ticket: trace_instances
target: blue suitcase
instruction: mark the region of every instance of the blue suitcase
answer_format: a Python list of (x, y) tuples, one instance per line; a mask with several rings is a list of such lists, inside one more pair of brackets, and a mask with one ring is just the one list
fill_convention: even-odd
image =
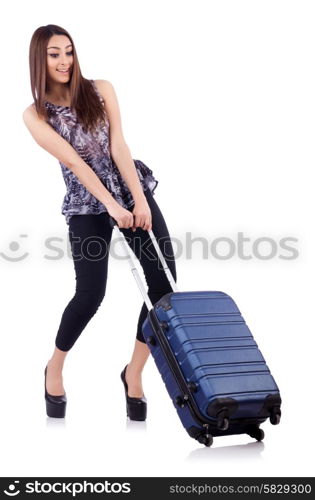
[[(152, 305), (137, 271), (132, 250), (125, 244), (128, 251), (131, 268), (146, 303), (149, 312), (142, 329), (144, 337), (183, 425), (190, 436), (206, 446), (211, 446), (214, 436), (219, 436), (245, 433), (259, 441), (264, 438), (264, 433), (260, 426), (268, 417), (273, 425), (280, 423), (281, 411), (281, 399), (278, 387), (246, 323), (233, 299), (226, 293), (219, 291), (203, 291), (179, 292), (175, 282), (152, 231), (148, 231), (173, 291), (165, 295), (156, 303)], [(127, 243), (115, 221), (111, 218), (112, 224)]]

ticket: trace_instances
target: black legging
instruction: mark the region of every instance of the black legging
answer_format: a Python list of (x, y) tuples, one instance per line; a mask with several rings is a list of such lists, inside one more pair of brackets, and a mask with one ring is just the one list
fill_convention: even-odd
[[(76, 289), (75, 294), (63, 312), (55, 343), (58, 348), (63, 351), (70, 350), (87, 324), (97, 311), (105, 295), (107, 279), (109, 249), (113, 229), (109, 222), (109, 215), (106, 211), (97, 215), (75, 215), (70, 218), (69, 225), (69, 236), (76, 277)], [(164, 295), (172, 290), (147, 230), (138, 227), (134, 233), (131, 228), (120, 228), (130, 246), (139, 260), (143, 270), (148, 287), (148, 295), (153, 305)], [(173, 248), (165, 221), (158, 205), (148, 187), (144, 192), (151, 210), (152, 218), (152, 230), (173, 277), (176, 282), (176, 269)], [(136, 337), (139, 341), (145, 343), (142, 331), (142, 325), (147, 316), (148, 310), (144, 301), (139, 316)], [(126, 273), (130, 269), (128, 264), (124, 259), (123, 262), (126, 266)], [(117, 304), (117, 313), (119, 310), (120, 304)], [(133, 206), (127, 210), (132, 212)]]

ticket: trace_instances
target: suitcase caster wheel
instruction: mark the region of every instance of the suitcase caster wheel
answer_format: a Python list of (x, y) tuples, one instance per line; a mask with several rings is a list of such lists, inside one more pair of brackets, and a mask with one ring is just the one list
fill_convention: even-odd
[(257, 433), (255, 437), (257, 441), (262, 441), (264, 439), (265, 435), (263, 430), (259, 428), (257, 431)]
[(255, 439), (260, 442), (261, 441), (264, 439), (265, 435), (263, 429), (262, 429), (258, 427), (253, 429), (248, 432), (249, 436)]
[(213, 436), (209, 434), (207, 434), (199, 437), (198, 441), (202, 444), (203, 444), (207, 447), (210, 447), (213, 443)]
[(270, 421), (272, 425), (278, 425), (280, 421), (280, 417), (281, 417), (279, 413), (275, 413), (270, 416)]
[(210, 447), (211, 446), (213, 442), (213, 438), (212, 435), (207, 435), (206, 437), (205, 435), (204, 444), (206, 447)]
[(224, 431), (228, 429), (229, 425), (229, 419), (225, 417), (223, 418), (219, 416), (218, 418), (217, 427), (220, 430)]
[(262, 429), (258, 428), (255, 432), (253, 436), (251, 436), (259, 442), (263, 440), (265, 436), (264, 431)]

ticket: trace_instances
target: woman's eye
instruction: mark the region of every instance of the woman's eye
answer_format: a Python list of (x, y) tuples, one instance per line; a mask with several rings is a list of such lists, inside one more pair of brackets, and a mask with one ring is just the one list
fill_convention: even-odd
[[(56, 53), (52, 53), (48, 55), (50, 55), (50, 56), (55, 58), (56, 57), (60, 54)], [(65, 54), (70, 56), (73, 55), (73, 51), (69, 52)]]

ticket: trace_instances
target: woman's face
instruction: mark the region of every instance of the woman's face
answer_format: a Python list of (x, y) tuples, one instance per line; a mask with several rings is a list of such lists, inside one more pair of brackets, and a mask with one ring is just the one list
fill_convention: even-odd
[(48, 79), (60, 83), (67, 83), (70, 79), (73, 62), (73, 55), (72, 46), (71, 42), (67, 36), (63, 35), (53, 35), (49, 40), (47, 46), (47, 65)]

